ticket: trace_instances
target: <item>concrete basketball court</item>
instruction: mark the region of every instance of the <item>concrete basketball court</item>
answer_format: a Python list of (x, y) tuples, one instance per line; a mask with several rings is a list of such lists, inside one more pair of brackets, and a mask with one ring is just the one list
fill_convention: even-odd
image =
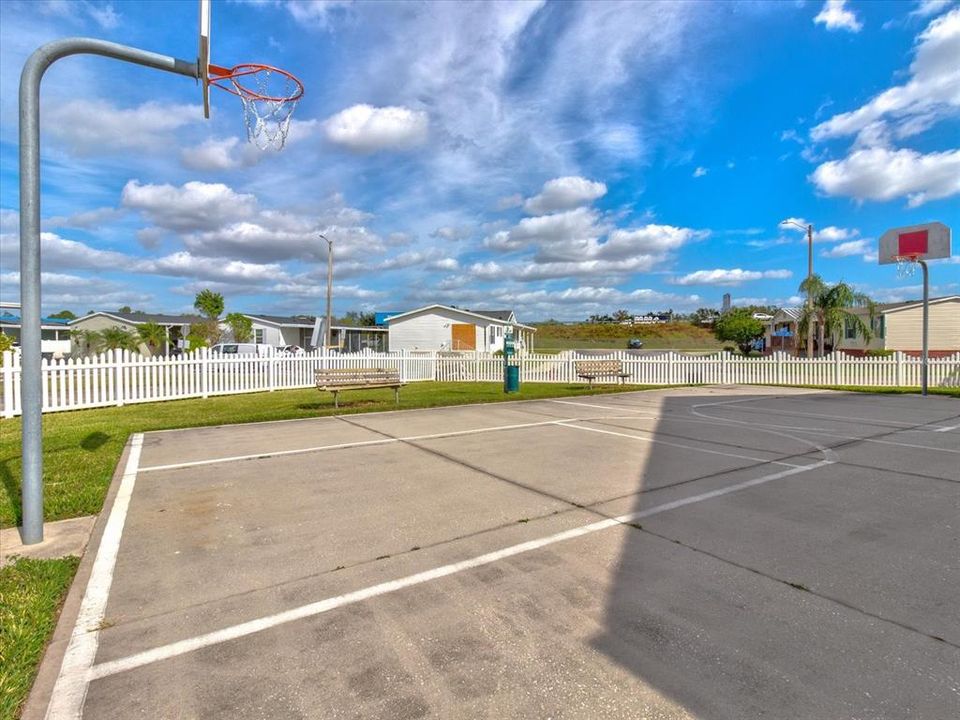
[(960, 715), (960, 405), (953, 399), (751, 388), (688, 389), (394, 412), (152, 433), (131, 438), (25, 714), (26, 718), (472, 718), (946, 718)]

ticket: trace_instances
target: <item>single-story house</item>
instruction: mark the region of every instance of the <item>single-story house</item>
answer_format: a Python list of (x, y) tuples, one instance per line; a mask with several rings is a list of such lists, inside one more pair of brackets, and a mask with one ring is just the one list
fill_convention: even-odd
[[(41, 319), (41, 354), (51, 356), (64, 356), (69, 355), (71, 349), (70, 342), (70, 333), (67, 319), (46, 317)], [(0, 334), (10, 337), (14, 345), (19, 345), (21, 334), (20, 303), (4, 302), (0, 306)]]
[(764, 347), (766, 351), (780, 351), (794, 354), (801, 345), (798, 341), (797, 334), (799, 320), (802, 314), (802, 308), (796, 307), (785, 307), (779, 309), (766, 324)]
[(265, 344), (277, 347), (291, 345), (295, 345), (306, 348), (314, 344), (311, 340), (316, 320), (315, 316), (309, 315), (288, 316), (258, 315), (244, 313), (245, 317), (249, 318), (253, 324), (253, 341), (257, 344)]
[[(869, 343), (856, 334), (852, 324), (847, 324), (841, 337), (837, 339), (836, 348), (851, 354), (861, 354), (868, 350), (893, 350), (918, 355), (922, 350), (922, 300), (896, 303), (877, 304), (873, 325), (874, 336)], [(947, 355), (960, 351), (960, 294), (929, 299), (929, 336), (928, 345), (930, 353), (937, 355)], [(868, 322), (869, 315), (866, 307), (851, 310)]]
[[(101, 331), (108, 328), (119, 327), (134, 333), (139, 326), (148, 323), (155, 323), (165, 328), (167, 337), (162, 354), (168, 354), (172, 348), (183, 347), (191, 324), (204, 322), (204, 318), (198, 315), (176, 315), (141, 313), (109, 312), (97, 311), (70, 321), (71, 330), (84, 330)], [(79, 355), (85, 349), (81, 347), (82, 341), (74, 336), (73, 344)]]
[(503, 349), (505, 334), (512, 331), (516, 349), (532, 351), (535, 328), (519, 323), (512, 310), (468, 310), (435, 304), (391, 316), (386, 319), (389, 330), (389, 346), (391, 351), (409, 350), (474, 351), (493, 353)]

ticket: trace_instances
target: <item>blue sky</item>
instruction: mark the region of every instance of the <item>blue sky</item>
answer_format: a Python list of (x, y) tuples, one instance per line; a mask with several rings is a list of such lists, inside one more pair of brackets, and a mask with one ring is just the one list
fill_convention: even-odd
[[(876, 263), (876, 238), (889, 227), (938, 220), (960, 229), (960, 6), (954, 2), (807, 2), (483, 3), (215, 2), (212, 61), (225, 66), (252, 61), (282, 66), (300, 76), (306, 87), (284, 151), (260, 151), (247, 144), (238, 99), (213, 89), (213, 119), (203, 120), (197, 85), (186, 78), (94, 57), (61, 60), (46, 75), (42, 97), (44, 310), (108, 310), (127, 305), (153, 312), (187, 311), (198, 289), (222, 291), (229, 311), (321, 314), (325, 297), (326, 249), (318, 231), (335, 242), (335, 310), (402, 310), (433, 302), (516, 310), (521, 320), (576, 319), (600, 312), (717, 307), (726, 291), (739, 303), (793, 304), (807, 265), (802, 231), (778, 225), (785, 217), (816, 224), (815, 269), (828, 281), (846, 280), (883, 302), (920, 296), (918, 283)], [(7, 2), (0, 3), (0, 202), (2, 299), (17, 299), (17, 84), (25, 57), (43, 42), (71, 35), (100, 37), (191, 60), (196, 56), (197, 3), (193, 0), (154, 2)], [(934, 295), (960, 292), (960, 258), (930, 264)]]

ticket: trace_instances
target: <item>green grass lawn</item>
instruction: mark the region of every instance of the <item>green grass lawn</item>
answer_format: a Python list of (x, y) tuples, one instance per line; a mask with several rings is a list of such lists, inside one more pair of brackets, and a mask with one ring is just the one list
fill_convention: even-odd
[[(153, 430), (300, 418), (389, 410), (394, 409), (393, 393), (388, 390), (353, 391), (342, 393), (340, 410), (335, 412), (332, 396), (312, 389), (305, 389), (153, 403), (45, 414), (44, 419), (44, 517), (48, 521), (99, 513), (115, 467), (130, 434)], [(400, 408), (404, 409), (580, 395), (643, 389), (636, 386), (600, 386), (524, 383), (520, 393), (506, 395), (498, 383), (425, 383), (408, 384), (400, 393)], [(19, 523), (21, 466), (20, 419), (0, 420), (0, 527)]]
[(55, 626), (59, 609), (68, 589), (79, 562), (78, 558), (70, 557), (54, 560), (38, 560), (22, 558), (0, 570), (0, 720), (14, 720), (29, 691), (48, 640)]

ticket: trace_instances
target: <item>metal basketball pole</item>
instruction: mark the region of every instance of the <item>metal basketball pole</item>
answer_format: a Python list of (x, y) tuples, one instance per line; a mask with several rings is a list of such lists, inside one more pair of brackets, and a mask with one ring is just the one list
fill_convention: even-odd
[(40, 163), (40, 86), (45, 71), (56, 61), (69, 55), (88, 54), (108, 57), (198, 79), (198, 64), (102, 40), (87, 38), (67, 38), (43, 45), (30, 56), (22, 69), (19, 93), (20, 252), (21, 320), (22, 504), (21, 538), (24, 544), (34, 544), (43, 541), (42, 409), (41, 338)]

